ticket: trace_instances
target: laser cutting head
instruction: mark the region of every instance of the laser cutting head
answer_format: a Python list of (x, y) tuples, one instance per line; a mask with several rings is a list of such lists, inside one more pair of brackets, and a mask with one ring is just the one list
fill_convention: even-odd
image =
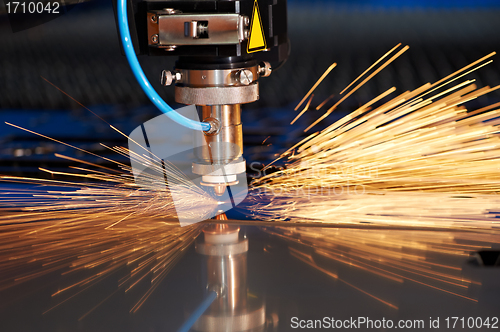
[(245, 173), (246, 167), (243, 157), (243, 144), (241, 114), (241, 104), (251, 103), (259, 99), (259, 89), (258, 78), (271, 75), (273, 66), (281, 64), (287, 59), (289, 51), (287, 28), (286, 0), (265, 1), (261, 0), (249, 0), (231, 1), (227, 0), (179, 1), (129, 0), (131, 8), (128, 15), (136, 34), (131, 34), (136, 48), (136, 53), (152, 55), (170, 55), (179, 57), (173, 70), (163, 70), (161, 74), (161, 82), (163, 86), (175, 85), (175, 100), (180, 103), (197, 106), (200, 120), (210, 123), (211, 128), (197, 137), (199, 146), (204, 146), (196, 152), (197, 161), (192, 164), (192, 172), (202, 176), (202, 184), (213, 187), (216, 195), (223, 195), (226, 186), (238, 183), (237, 175)]

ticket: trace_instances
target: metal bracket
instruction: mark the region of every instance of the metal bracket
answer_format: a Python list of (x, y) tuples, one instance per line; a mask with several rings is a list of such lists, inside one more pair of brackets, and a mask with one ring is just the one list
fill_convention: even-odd
[(170, 9), (158, 11), (151, 11), (147, 13), (148, 26), (149, 46), (170, 49), (173, 47), (185, 45), (219, 45), (238, 44), (247, 38), (249, 21), (247, 17), (237, 14), (229, 13), (195, 14), (183, 13)]

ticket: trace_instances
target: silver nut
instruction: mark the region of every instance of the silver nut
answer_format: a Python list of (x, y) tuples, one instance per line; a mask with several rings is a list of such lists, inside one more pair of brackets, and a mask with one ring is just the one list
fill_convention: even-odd
[(244, 19), (244, 24), (245, 26), (249, 26), (250, 22), (250, 21), (249, 17), (245, 16)]
[(172, 8), (165, 8), (163, 9), (167, 14), (171, 15), (179, 13), (181, 11), (176, 10)]
[(253, 74), (250, 70), (246, 69), (243, 69), (239, 71), (237, 77), (240, 83), (244, 85), (249, 85), (253, 80)]
[(159, 40), (159, 38), (158, 34), (155, 34), (151, 36), (151, 42), (155, 44), (157, 44)]
[(247, 39), (249, 38), (249, 31), (250, 30), (246, 29), (244, 31), (244, 38)]
[(218, 285), (216, 284), (208, 285), (208, 283), (206, 287), (208, 291), (214, 291), (217, 295), (217, 297), (225, 297), (227, 292), (226, 289), (225, 285)]
[(265, 61), (260, 64), (259, 65), (258, 72), (259, 70), (259, 75), (262, 77), (269, 77), (272, 72), (271, 64), (269, 62), (265, 62)]
[(160, 81), (163, 86), (168, 86), (172, 84), (173, 80), (173, 76), (171, 72), (167, 70), (162, 70), (161, 74)]
[(182, 78), (182, 73), (178, 71), (175, 71), (173, 74), (173, 80), (177, 81), (175, 82), (180, 82)]
[(204, 134), (208, 136), (216, 135), (219, 133), (221, 126), (220, 121), (217, 119), (212, 117), (208, 117), (203, 120), (203, 122), (206, 122), (210, 124), (210, 128), (208, 131), (204, 131)]

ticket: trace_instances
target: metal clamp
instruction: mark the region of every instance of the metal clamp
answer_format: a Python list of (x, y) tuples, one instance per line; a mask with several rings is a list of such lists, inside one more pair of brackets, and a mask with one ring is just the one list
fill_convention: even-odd
[(149, 46), (171, 49), (170, 48), (185, 45), (211, 45), (238, 44), (247, 38), (249, 21), (248, 17), (233, 13), (190, 14), (181, 12), (171, 9), (165, 9), (158, 11), (151, 11), (147, 13), (148, 26)]
[(228, 69), (204, 70), (182, 69), (176, 69), (176, 73), (178, 73), (178, 79), (176, 79), (176, 84), (189, 87), (209, 87), (238, 86), (244, 85), (245, 86), (249, 85), (257, 80), (259, 76), (259, 70), (258, 66), (251, 66), (253, 67)]

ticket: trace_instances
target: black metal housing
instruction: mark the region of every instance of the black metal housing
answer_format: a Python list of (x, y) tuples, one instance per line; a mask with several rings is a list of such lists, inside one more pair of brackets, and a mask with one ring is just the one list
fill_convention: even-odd
[[(198, 62), (211, 63), (218, 63), (214, 59), (221, 58), (233, 59), (237, 62), (252, 60), (259, 61), (267, 61), (272, 63), (283, 62), (289, 57), (289, 41), (287, 33), (287, 0), (241, 0), (237, 1), (231, 0), (185, 0), (181, 1), (175, 0), (128, 0), (128, 14), (132, 40), (137, 54), (158, 55), (165, 56), (196, 57)], [(252, 16), (254, 1), (258, 1), (268, 51), (247, 53), (247, 39), (238, 45), (212, 45), (178, 46), (175, 50), (171, 51), (148, 46), (147, 22), (146, 18), (148, 10), (160, 10), (166, 8), (172, 8), (187, 13), (237, 13), (250, 17)], [(117, 0), (113, 0), (116, 17), (116, 8)]]

